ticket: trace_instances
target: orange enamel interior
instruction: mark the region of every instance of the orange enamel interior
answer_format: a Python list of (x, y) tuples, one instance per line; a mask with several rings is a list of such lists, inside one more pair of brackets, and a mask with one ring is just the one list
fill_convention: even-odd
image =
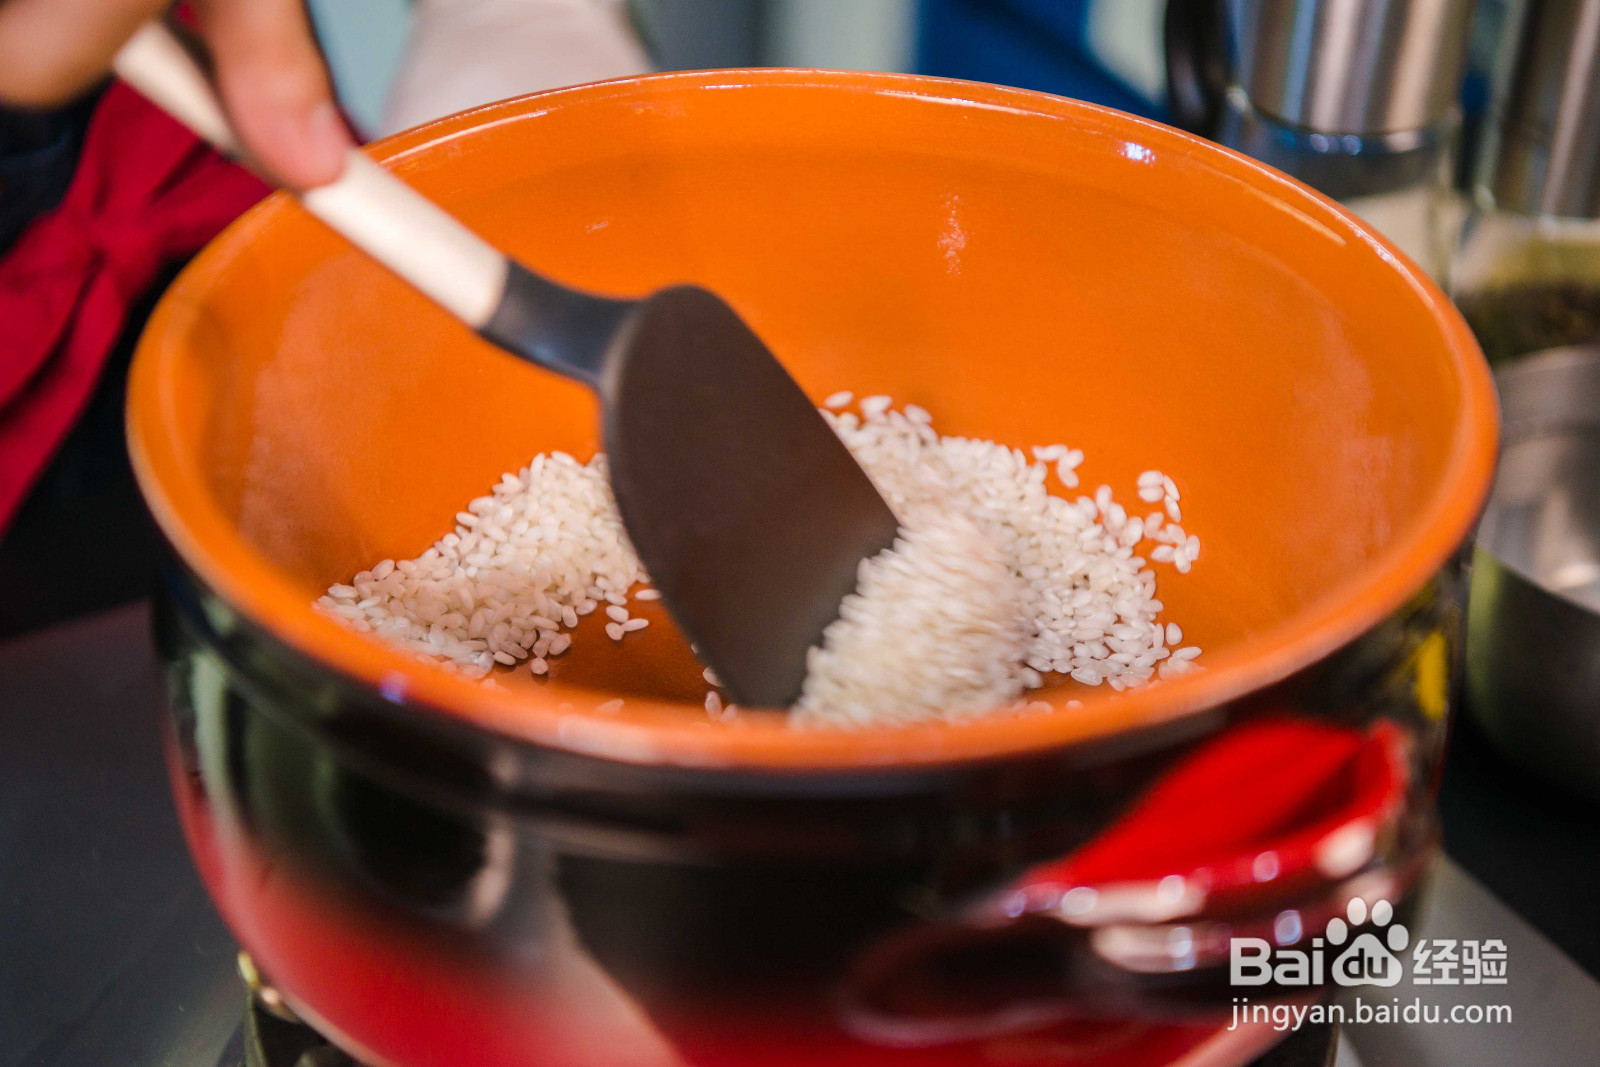
[[(1083, 492), (1107, 483), (1132, 508), (1138, 472), (1159, 467), (1182, 487), (1183, 524), (1203, 545), (1190, 575), (1157, 564), (1165, 616), (1205, 649), (1202, 673), (1120, 695), (1067, 683), (1045, 694), (1084, 707), (952, 726), (846, 732), (790, 731), (779, 713), (750, 713), (733, 725), (707, 721), (698, 670), (670, 626), (657, 624), (613, 646), (590, 616), (548, 681), (508, 670), (498, 691), (429, 667), (314, 613), (313, 597), (385, 557), (411, 558), (448, 530), (456, 511), (541, 450), (591, 455), (597, 440), (595, 404), (583, 388), (499, 354), (278, 195), (240, 220), (185, 271), (150, 322), (132, 375), (129, 432), (138, 475), (157, 519), (188, 565), (238, 609), (307, 655), (349, 675), (506, 734), (624, 760), (797, 769), (976, 758), (1057, 745), (1203, 709), (1287, 675), (1365, 631), (1417, 590), (1465, 537), (1489, 485), (1497, 430), (1491, 382), (1473, 340), (1442, 294), (1399, 254), (1339, 208), (1263, 166), (1172, 130), (1092, 106), (1018, 90), (910, 77), (775, 70), (668, 75), (593, 85), (496, 104), (380, 143), (377, 157), (529, 265), (569, 284), (622, 295), (693, 281), (725, 295), (815, 397), (846, 389), (924, 405), (940, 430), (1022, 445), (1064, 442), (1086, 451)], [(618, 714), (595, 710), (615, 695), (626, 699)]]

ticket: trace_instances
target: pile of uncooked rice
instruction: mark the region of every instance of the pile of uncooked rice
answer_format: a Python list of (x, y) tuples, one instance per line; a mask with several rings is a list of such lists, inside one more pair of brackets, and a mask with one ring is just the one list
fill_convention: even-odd
[(892, 548), (860, 563), (856, 590), (841, 603), (839, 618), (826, 629), (821, 646), (810, 649), (802, 694), (791, 714), (795, 725), (882, 725), (923, 721), (949, 714), (990, 710), (1015, 698), (1024, 687), (1022, 658), (1030, 636), (1029, 584), (1009, 567), (989, 537), (972, 521), (961, 514), (928, 509), (904, 517), (900, 536)]
[[(1060, 444), (1032, 448), (1032, 456), (992, 441), (937, 435), (928, 412), (910, 403), (895, 411), (888, 396), (866, 397), (851, 412), (852, 394), (838, 393), (826, 400), (825, 415), (902, 520), (902, 535), (893, 548), (862, 564), (857, 587), (810, 656), (804, 690), (789, 719), (796, 726), (856, 726), (957, 719), (998, 709), (1044, 711), (1049, 705), (1024, 699), (1053, 673), (1119, 690), (1193, 669), (1200, 649), (1183, 645), (1179, 626), (1161, 621), (1153, 562), (1187, 572), (1199, 554), (1199, 539), (1182, 530), (1178, 485), (1161, 471), (1147, 471), (1137, 479), (1140, 501), (1161, 507), (1140, 518), (1113, 501), (1108, 485), (1073, 501), (1049, 492), (1050, 481), (1076, 489), (1083, 452)], [(385, 560), (318, 599), (319, 610), (474, 678), (527, 661), (533, 675), (547, 674), (550, 658), (566, 653), (579, 617), (604, 609), (608, 637), (619, 642), (649, 623), (628, 613), (629, 598), (656, 599), (647, 577), (625, 534), (611, 496), (603, 453), (584, 463), (556, 451), (541, 455), (456, 515), (457, 527), (415, 560)], [(720, 720), (738, 714), (721, 700), (708, 669), (707, 711)]]

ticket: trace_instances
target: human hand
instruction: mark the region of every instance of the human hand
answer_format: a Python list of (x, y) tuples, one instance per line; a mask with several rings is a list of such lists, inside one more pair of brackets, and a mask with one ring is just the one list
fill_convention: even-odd
[[(333, 100), (328, 75), (317, 48), (301, 0), (192, 0), (200, 31), (214, 59), (217, 88), (234, 127), (253, 158), (279, 182), (306, 190), (331, 182), (341, 174), (351, 140)], [(49, 107), (68, 101), (108, 73), (113, 55), (135, 30), (169, 6), (169, 0), (0, 0), (0, 100), (22, 107)]]

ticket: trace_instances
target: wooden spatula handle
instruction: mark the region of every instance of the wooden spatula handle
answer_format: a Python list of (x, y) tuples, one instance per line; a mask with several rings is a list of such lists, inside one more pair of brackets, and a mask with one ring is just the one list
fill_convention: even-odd
[[(492, 319), (507, 285), (508, 259), (444, 210), (354, 148), (340, 177), (330, 184), (307, 190), (292, 190), (307, 210), (476, 331)], [(114, 60), (115, 73), (158, 106), (230, 157), (251, 165), (219, 101), (209, 78), (182, 42), (160, 21), (143, 26), (120, 50)]]

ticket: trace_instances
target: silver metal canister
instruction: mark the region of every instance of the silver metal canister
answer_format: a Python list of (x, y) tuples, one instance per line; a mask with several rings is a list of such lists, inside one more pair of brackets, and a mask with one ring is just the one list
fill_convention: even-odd
[(1451, 195), (1451, 176), (1459, 122), (1456, 105), (1472, 12), (1471, 0), (1171, 0), (1168, 15), (1168, 68), (1174, 117), (1182, 124), (1277, 167), (1351, 207), (1437, 277), (1444, 277), (1454, 248), (1460, 214)]
[(1552, 347), (1600, 343), (1600, 0), (1529, 0), (1518, 33), (1508, 38), (1495, 103), (1477, 170), (1474, 215), (1464, 231), (1454, 269), (1454, 295), (1493, 363)]
[(1580, 347), (1546, 351), (1506, 367), (1496, 376), (1504, 415), (1502, 466), (1477, 536), (1467, 635), (1467, 708), (1487, 734), (1510, 758), (1557, 784), (1592, 799), (1600, 799), (1600, 348)]

